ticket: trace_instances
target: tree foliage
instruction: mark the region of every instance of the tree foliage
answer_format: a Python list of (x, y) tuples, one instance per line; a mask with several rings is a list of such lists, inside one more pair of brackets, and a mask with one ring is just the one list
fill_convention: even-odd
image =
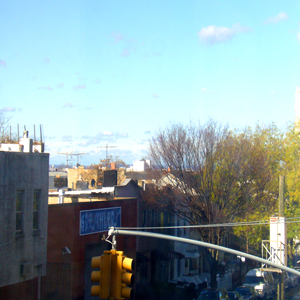
[(96, 169), (97, 171), (97, 184), (102, 183), (103, 183), (104, 177), (104, 171), (106, 170), (110, 170), (112, 162), (113, 163), (115, 164), (115, 169), (119, 170), (117, 177), (118, 175), (117, 181), (119, 185), (125, 178), (125, 170), (121, 171), (121, 169), (125, 169), (129, 166), (118, 156), (113, 157), (112, 155), (108, 155), (106, 159), (100, 159), (100, 162), (97, 164), (92, 164), (87, 168), (92, 169)]
[(11, 118), (9, 118), (2, 112), (0, 112), (0, 141), (3, 142), (10, 140), (9, 126), (9, 122)]
[[(300, 213), (300, 146), (300, 124), (298, 123), (296, 124), (290, 125), (287, 131), (284, 142), (285, 147), (284, 150), (284, 157), (282, 165), (283, 167), (283, 173), (285, 176), (285, 210), (284, 214), (288, 220), (293, 218), (294, 222)], [(291, 260), (293, 255), (294, 249), (299, 240), (300, 236), (299, 237), (300, 226), (298, 222), (287, 223), (288, 254)]]
[[(276, 176), (280, 164), (278, 160), (279, 154), (274, 149), (280, 145), (280, 135), (275, 126), (265, 127), (256, 126), (255, 130), (248, 128), (241, 131), (235, 130), (229, 130), (228, 126), (223, 126), (211, 120), (203, 125), (199, 124), (190, 124), (186, 126), (179, 124), (174, 124), (158, 132), (152, 139), (150, 145), (150, 157), (153, 165), (157, 172), (166, 172), (158, 184), (162, 187), (146, 196), (148, 202), (155, 202), (158, 207), (163, 207), (173, 212), (193, 225), (201, 225), (227, 223), (250, 219), (258, 209), (262, 212), (274, 212), (277, 199), (278, 181)], [(199, 233), (204, 241), (215, 244), (220, 244), (225, 231), (224, 227), (199, 228)], [(217, 259), (217, 252), (212, 255)], [(242, 234), (242, 230), (236, 232)]]

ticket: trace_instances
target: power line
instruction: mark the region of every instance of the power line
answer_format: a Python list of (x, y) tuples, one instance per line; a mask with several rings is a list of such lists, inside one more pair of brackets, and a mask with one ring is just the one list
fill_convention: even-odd
[[(165, 229), (172, 229), (197, 228), (226, 227), (250, 226), (265, 225), (270, 225), (270, 221), (265, 220), (267, 221), (262, 220), (264, 221), (253, 221), (245, 222), (225, 223), (216, 224), (196, 225), (175, 226), (157, 227), (116, 227), (116, 229), (137, 230), (149, 230), (158, 229), (162, 230)], [(294, 218), (287, 218), (285, 223), (287, 224), (292, 223), (300, 223), (300, 217), (296, 217)], [(277, 223), (282, 223), (279, 219)], [(286, 221), (289, 220), (291, 221)]]

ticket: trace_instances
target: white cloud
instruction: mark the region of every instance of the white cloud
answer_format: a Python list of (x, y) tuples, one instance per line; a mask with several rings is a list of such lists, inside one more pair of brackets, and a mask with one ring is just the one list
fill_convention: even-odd
[(207, 27), (203, 27), (199, 32), (198, 35), (200, 39), (200, 41), (206, 44), (212, 45), (218, 43), (222, 43), (232, 39), (233, 38), (239, 33), (244, 33), (249, 31), (249, 28), (242, 26), (238, 23), (236, 24), (235, 24), (231, 27), (218, 27), (214, 25), (211, 25)]
[(72, 108), (75, 106), (75, 105), (70, 102), (66, 103), (65, 103), (63, 107)]
[(100, 133), (100, 135), (107, 136), (112, 136), (113, 134), (113, 132), (111, 131), (102, 131), (104, 132)]
[(206, 93), (210, 91), (206, 88), (202, 88), (201, 91), (204, 93)]
[(0, 109), (1, 112), (15, 112), (16, 110), (16, 108), (10, 107), (6, 107), (2, 109)]
[(70, 135), (64, 135), (66, 136), (62, 136), (62, 141), (65, 142), (72, 142), (73, 141), (73, 137)]
[(267, 24), (275, 24), (281, 21), (287, 20), (288, 19), (288, 15), (284, 12), (280, 12), (278, 15), (269, 17), (264, 23)]

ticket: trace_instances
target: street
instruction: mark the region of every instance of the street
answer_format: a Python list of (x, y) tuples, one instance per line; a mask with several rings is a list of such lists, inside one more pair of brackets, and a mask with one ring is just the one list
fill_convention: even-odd
[[(299, 285), (294, 288), (290, 288), (292, 289), (285, 291), (285, 300), (300, 300), (300, 284), (297, 284)], [(276, 300), (277, 298), (277, 296), (276, 296), (272, 299)]]

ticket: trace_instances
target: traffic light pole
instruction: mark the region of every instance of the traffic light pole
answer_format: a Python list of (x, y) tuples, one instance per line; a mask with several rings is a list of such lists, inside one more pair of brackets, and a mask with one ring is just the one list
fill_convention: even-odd
[(117, 229), (113, 227), (109, 227), (108, 236), (106, 240), (111, 243), (108, 238), (112, 236), (113, 240), (115, 235), (124, 235), (139, 236), (155, 238), (170, 240), (185, 243), (192, 244), (209, 248), (230, 253), (234, 255), (238, 255), (259, 262), (294, 274), (300, 276), (300, 272), (297, 271), (291, 268), (285, 267), (287, 266), (277, 264), (268, 260), (246, 253), (232, 249), (221, 246), (216, 245), (200, 241), (184, 238), (162, 234), (141, 231), (125, 230)]

